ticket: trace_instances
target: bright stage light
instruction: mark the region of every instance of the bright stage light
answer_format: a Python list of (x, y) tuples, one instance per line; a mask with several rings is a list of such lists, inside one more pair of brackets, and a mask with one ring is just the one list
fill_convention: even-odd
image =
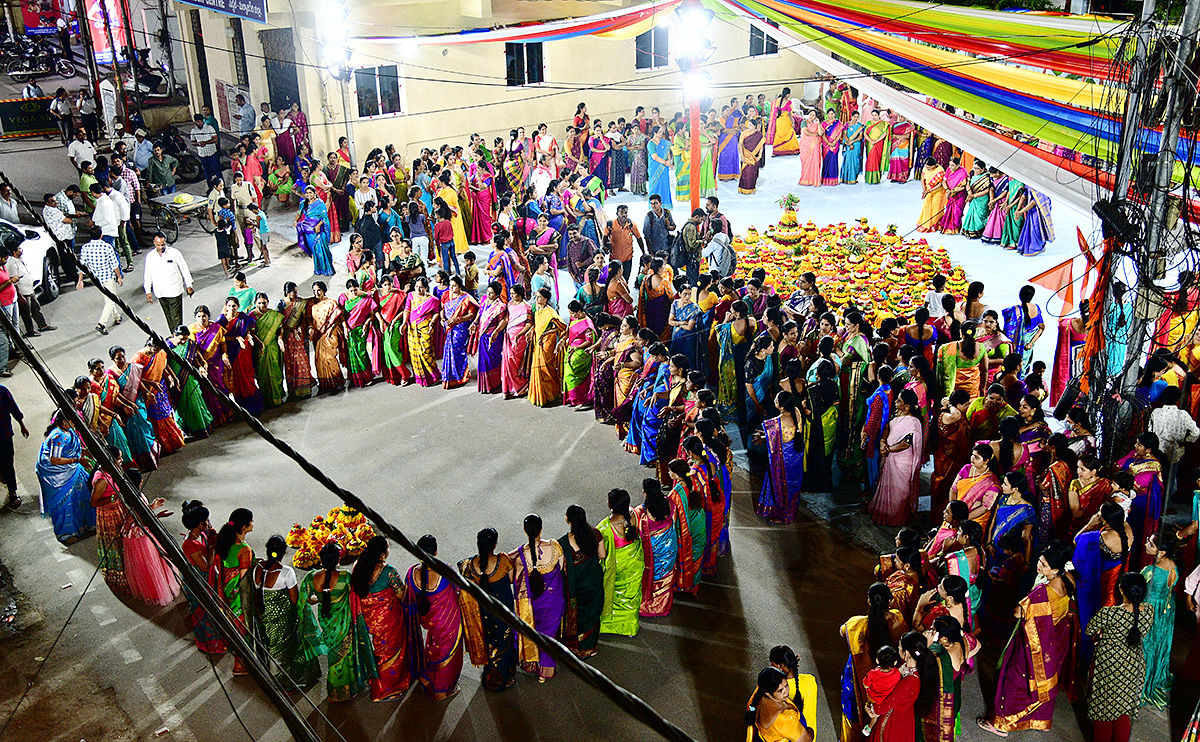
[(701, 34), (706, 30), (713, 19), (714, 15), (712, 11), (706, 8), (698, 6), (690, 6), (679, 11), (678, 15), (680, 22), (680, 28), (697, 35)]
[(419, 46), (414, 40), (403, 40), (399, 46), (399, 51), (402, 57), (409, 60), (416, 58), (419, 52)]
[(709, 92), (710, 76), (704, 72), (693, 72), (683, 76), (682, 86), (686, 97), (690, 100), (701, 100), (709, 96)]

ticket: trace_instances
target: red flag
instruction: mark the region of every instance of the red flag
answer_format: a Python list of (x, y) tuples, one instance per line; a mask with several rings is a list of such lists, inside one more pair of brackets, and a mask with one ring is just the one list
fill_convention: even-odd
[(1074, 305), (1073, 266), (1073, 257), (1060, 264), (1053, 267), (1048, 270), (1029, 279), (1031, 283), (1047, 288), (1056, 294), (1060, 294), (1064, 303), (1064, 309), (1063, 314), (1070, 312)]
[(1086, 295), (1088, 287), (1090, 283), (1091, 275), (1098, 263), (1090, 246), (1081, 229), (1077, 225), (1077, 238), (1080, 251), (1084, 256), (1087, 263), (1081, 285), (1081, 296)]

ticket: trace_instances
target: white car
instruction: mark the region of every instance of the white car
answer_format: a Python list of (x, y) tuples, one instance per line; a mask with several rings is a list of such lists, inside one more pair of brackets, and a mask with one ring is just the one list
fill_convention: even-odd
[(41, 303), (45, 304), (57, 298), (59, 294), (58, 271), (60, 264), (59, 254), (54, 242), (43, 229), (21, 224), (16, 224), (0, 219), (0, 245), (10, 252), (19, 244), (24, 250), (23, 261), (33, 274), (34, 289)]

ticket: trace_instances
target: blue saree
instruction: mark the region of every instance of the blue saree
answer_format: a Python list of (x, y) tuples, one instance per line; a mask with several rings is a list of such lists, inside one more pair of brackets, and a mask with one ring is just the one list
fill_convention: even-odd
[(649, 196), (658, 195), (661, 199), (663, 208), (668, 209), (673, 207), (670, 173), (670, 166), (655, 161), (654, 156), (661, 158), (669, 163), (671, 159), (671, 142), (664, 138), (656, 144), (653, 140), (649, 141), (646, 146), (648, 155), (648, 192)]
[[(785, 441), (780, 417), (764, 421), (762, 428), (765, 434), (768, 458), (768, 467), (757, 501), (755, 511), (759, 517), (771, 522), (789, 524), (793, 522), (799, 502), (804, 470), (804, 449), (802, 444), (797, 448), (793, 441)], [(803, 438), (803, 429), (798, 429), (794, 434)]]
[[(625, 443), (627, 451), (639, 454), (641, 464), (646, 466), (657, 459), (657, 440), (662, 421), (660, 416), (661, 410), (665, 405), (665, 396), (669, 390), (670, 369), (667, 363), (659, 363), (653, 372), (653, 380), (643, 386), (633, 403), (631, 424)], [(655, 396), (660, 394), (664, 395), (660, 400)]]
[[(1077, 536), (1072, 559), (1078, 578), (1076, 582), (1076, 596), (1080, 626), (1086, 627), (1102, 606), (1116, 604), (1114, 588), (1124, 568), (1124, 562), (1119, 555), (1113, 555), (1103, 543), (1101, 531), (1091, 531)], [(1094, 648), (1094, 642), (1088, 634), (1083, 633), (1080, 655), (1081, 667), (1089, 666)]]
[[(724, 556), (729, 550), (729, 529), (732, 494), (732, 483), (729, 470), (725, 462), (721, 460), (712, 450), (706, 446), (705, 450), (711, 469), (719, 472), (722, 491), (724, 510), (723, 526), (718, 537), (717, 552), (718, 556)], [(710, 491), (710, 500), (712, 496)]]
[(314, 275), (329, 276), (334, 275), (333, 262), (329, 244), (331, 226), (327, 208), (319, 198), (310, 203), (302, 200), (300, 210), (302, 217), (296, 226), (298, 242), (302, 250), (313, 257)]
[(707, 355), (707, 336), (702, 334), (703, 313), (695, 303), (690, 301), (682, 307), (677, 299), (671, 304), (670, 313), (671, 320), (678, 322), (695, 321), (695, 327), (691, 330), (681, 327), (672, 327), (671, 350), (672, 354), (683, 354), (688, 360), (690, 370), (702, 370), (700, 357), (702, 353)]
[(1018, 353), (1022, 355), (1022, 373), (1028, 373), (1032, 365), (1033, 359), (1033, 348), (1030, 343), (1034, 335), (1044, 323), (1040, 307), (1035, 304), (1031, 305), (1035, 310), (1035, 317), (1028, 322), (1021, 322), (1025, 319), (1022, 306), (1019, 304), (1003, 310), (1003, 332), (1012, 342), (1010, 353)]
[[(1020, 530), (1025, 524), (1036, 525), (1037, 521), (1037, 514), (1033, 507), (1027, 503), (1022, 503), (1015, 505), (1001, 504), (997, 507), (992, 538), (992, 544), (998, 554), (1001, 550), (998, 544), (1003, 536), (1014, 530)], [(1036, 540), (1037, 529), (1035, 528), (1031, 537)], [(1033, 553), (1037, 553), (1037, 544), (1034, 543)]]
[(851, 143), (848, 140), (857, 135), (864, 125), (860, 123), (856, 123), (847, 128), (843, 141), (843, 157), (840, 170), (840, 178), (843, 183), (856, 183), (862, 171), (862, 139)]
[(51, 519), (54, 532), (59, 541), (76, 538), (95, 528), (95, 509), (91, 507), (87, 472), (81, 464), (50, 464), (50, 458), (79, 458), (81, 454), (81, 443), (76, 431), (55, 427), (41, 446), (36, 466), (41, 492), (41, 505), (43, 513)]

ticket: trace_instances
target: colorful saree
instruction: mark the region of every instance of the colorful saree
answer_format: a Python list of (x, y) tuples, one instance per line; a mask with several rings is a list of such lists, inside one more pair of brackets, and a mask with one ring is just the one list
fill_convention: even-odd
[(987, 212), (986, 220), (981, 239), (984, 244), (1000, 244), (1009, 207), (1007, 196), (1007, 190), (1010, 180), (1009, 175), (999, 174), (992, 179), (992, 196), (985, 205)]
[(593, 402), (592, 377), (593, 354), (590, 349), (598, 336), (591, 318), (586, 316), (581, 319), (571, 321), (567, 331), (567, 345), (563, 360), (563, 386), (565, 403), (571, 405), (585, 405)]
[(735, 109), (725, 120), (716, 145), (716, 179), (722, 181), (738, 179), (740, 175), (739, 140), (741, 115), (740, 110)]
[[(483, 668), (482, 683), (486, 690), (496, 692), (512, 686), (516, 681), (516, 648), (514, 630), (499, 620), (489, 611), (481, 609), (477, 601), (464, 591), (458, 595), (463, 624), (465, 644), (472, 664)], [(496, 578), (496, 574), (508, 559), (506, 555), (498, 555), (496, 564), (491, 574), (483, 574), (469, 558), (458, 564), (459, 572), (511, 611), (515, 607), (511, 578), (507, 571)]]
[(478, 304), (472, 296), (464, 292), (455, 298), (447, 297), (442, 306), (443, 324), (446, 329), (442, 358), (442, 380), (445, 389), (452, 389), (466, 384), (470, 377), (468, 346), (471, 332), (472, 320), (478, 311)]
[(505, 394), (518, 395), (525, 392), (529, 384), (529, 367), (527, 361), (530, 344), (530, 336), (527, 331), (532, 320), (532, 312), (529, 304), (522, 302), (508, 303), (508, 323), (504, 331), (503, 346), (501, 361), (501, 385)]
[(762, 429), (766, 437), (768, 466), (756, 504), (755, 511), (759, 517), (774, 523), (790, 524), (794, 520), (799, 503), (804, 470), (803, 428), (794, 430), (789, 437), (785, 431), (781, 416), (763, 422)]
[(1128, 522), (1133, 530), (1133, 543), (1131, 547), (1130, 568), (1136, 568), (1146, 565), (1144, 545), (1148, 539), (1158, 531), (1163, 509), (1164, 488), (1163, 475), (1159, 461), (1152, 457), (1144, 459), (1138, 458), (1135, 452), (1131, 452), (1116, 463), (1118, 469), (1130, 472), (1134, 476), (1136, 492), (1130, 492), (1133, 497), (1128, 513)]
[(629, 431), (625, 441), (625, 448), (627, 452), (639, 455), (641, 465), (648, 465), (657, 460), (657, 442), (662, 423), (662, 410), (666, 403), (666, 396), (670, 388), (670, 378), (669, 365), (664, 363), (654, 365), (652, 375), (648, 375), (633, 401), (631, 412)]
[[(371, 636), (362, 615), (360, 602), (357, 596), (350, 588), (349, 572), (339, 571), (337, 582), (326, 594), (314, 589), (314, 577), (321, 572), (309, 572), (301, 583), (299, 590), (299, 605), (307, 607), (300, 611), (305, 658), (311, 660), (322, 653), (328, 657), (327, 688), (328, 700), (332, 702), (348, 701), (367, 687), (369, 680), (378, 676), (377, 667), (371, 644)], [(327, 593), (329, 610), (325, 613), (322, 604)], [(309, 609), (311, 599), (316, 599), (316, 605)]]
[(672, 502), (675, 515), (677, 550), (677, 561), (674, 587), (674, 591), (694, 594), (698, 590), (701, 578), (701, 567), (707, 544), (707, 514), (703, 505), (692, 510), (688, 504), (688, 487), (690, 482), (678, 482), (667, 494), (668, 499)]
[(407, 643), (404, 601), (405, 585), (398, 572), (388, 564), (382, 568), (379, 577), (368, 587), (367, 595), (358, 598), (362, 617), (369, 634), (378, 677), (371, 677), (368, 682), (372, 700), (377, 702), (400, 697), (409, 687), (411, 680), (411, 662), (406, 655)]
[(284, 344), (283, 363), (289, 398), (295, 399), (310, 396), (316, 383), (313, 377), (308, 347), (311, 320), (309, 299), (286, 300), (283, 310), (283, 332)]
[(217, 321), (224, 329), (226, 352), (230, 361), (229, 373), (226, 378), (226, 383), (239, 405), (255, 416), (260, 415), (264, 408), (263, 397), (258, 387), (255, 372), (251, 337), (255, 329), (255, 320), (245, 312), (239, 312), (232, 322), (222, 315)]
[(863, 140), (865, 149), (864, 182), (868, 184), (877, 184), (881, 183), (884, 163), (888, 158), (890, 151), (888, 140), (890, 124), (886, 121), (873, 121), (865, 126)]
[(1078, 643), (1079, 625), (1069, 597), (1055, 594), (1045, 585), (1038, 585), (1020, 604), (1021, 618), (1004, 652), (999, 669), (992, 724), (999, 730), (1007, 732), (1026, 729), (1050, 730), (1055, 701), (1061, 690), (1071, 695)]
[(123, 427), (132, 457), (140, 469), (147, 471), (155, 470), (161, 449), (149, 420), (141, 380), (141, 368), (132, 363), (128, 363), (122, 372), (113, 367), (106, 371), (119, 387), (121, 396), (133, 407), (133, 412), (124, 423)]
[(921, 177), (924, 194), (922, 204), (922, 208), (917, 221), (916, 232), (932, 232), (937, 231), (946, 210), (947, 196), (945, 181), (946, 174), (940, 165), (924, 166)]
[(842, 146), (842, 161), (839, 174), (842, 183), (847, 184), (857, 183), (863, 167), (863, 141), (860, 134), (864, 127), (862, 123), (847, 124)]
[(618, 339), (614, 346), (613, 367), (614, 375), (613, 408), (612, 415), (615, 421), (618, 438), (624, 440), (629, 430), (629, 425), (632, 415), (632, 408), (638, 388), (637, 383), (645, 367), (639, 368), (627, 368), (626, 364), (630, 363), (634, 354), (640, 351), (640, 347), (633, 336), (623, 339)]
[(604, 560), (604, 600), (601, 618), (600, 633), (633, 636), (637, 634), (640, 608), (642, 601), (643, 575), (646, 568), (646, 560), (641, 539), (637, 537), (627, 541), (624, 534), (616, 534), (609, 519), (605, 518), (597, 527), (606, 545), (606, 556)]
[(283, 383), (283, 352), (280, 348), (280, 339), (284, 316), (281, 312), (269, 308), (261, 312), (256, 308), (249, 313), (254, 322), (253, 331), (255, 339), (255, 373), (257, 384), (266, 405), (273, 407), (280, 405), (284, 398)]
[(528, 398), (534, 405), (544, 407), (552, 404), (559, 399), (562, 393), (562, 362), (559, 351), (559, 342), (567, 328), (555, 309), (549, 306), (538, 308), (534, 314), (534, 328), (532, 338), (532, 358), (530, 373)]
[(767, 136), (772, 142), (772, 157), (796, 155), (800, 153), (799, 141), (796, 135), (792, 116), (793, 104), (791, 99), (782, 102), (777, 98), (772, 105), (770, 113), (770, 124)]
[(986, 385), (983, 368), (987, 355), (983, 348), (977, 348), (975, 359), (964, 358), (960, 351), (960, 343), (956, 341), (945, 344), (938, 349), (936, 371), (941, 388), (949, 392), (959, 389), (967, 391), (973, 399), (983, 396)]
[(313, 343), (317, 381), (320, 392), (341, 390), (345, 384), (341, 361), (346, 355), (345, 344), (343, 336), (343, 312), (335, 300), (328, 298), (311, 302), (311, 317), (314, 336)]
[(934, 641), (929, 644), (929, 651), (935, 660), (938, 671), (938, 680), (933, 706), (926, 714), (918, 719), (922, 742), (954, 742), (959, 703), (958, 696), (960, 688), (960, 681), (953, 668), (953, 663), (948, 651), (940, 642)]
[(508, 318), (508, 303), (502, 298), (492, 300), (485, 298), (476, 323), (472, 323), (468, 353), (477, 355), (477, 386), (480, 393), (488, 394), (497, 393), (502, 390), (502, 376), (503, 352), (505, 337), (504, 325)]
[[(530, 578), (530, 566), (525, 555), (528, 550), (522, 547), (512, 553), (516, 569), (513, 580), (517, 615), (541, 633), (552, 638), (559, 638), (563, 633), (563, 622), (566, 612), (565, 578), (559, 562), (563, 555), (562, 549), (557, 542), (551, 542), (553, 552), (546, 566), (532, 565), (542, 575), (543, 589), (535, 595)], [(520, 635), (516, 639), (518, 658), (522, 668), (543, 678), (553, 677), (557, 664), (550, 655), (543, 652), (527, 637)]]
[(171, 345), (171, 354), (168, 361), (178, 383), (176, 412), (181, 428), (188, 437), (206, 437), (213, 422), (213, 417), (205, 403), (204, 397), (198, 380), (180, 359), (185, 359), (191, 367), (198, 368), (202, 365), (197, 344), (189, 339), (177, 345)]
[(351, 385), (355, 387), (365, 387), (374, 381), (382, 365), (380, 355), (381, 338), (378, 329), (373, 320), (379, 306), (371, 294), (355, 295), (341, 294), (339, 302), (345, 315), (346, 341), (346, 365)]
[(615, 346), (620, 336), (617, 330), (609, 329), (600, 336), (593, 358), (591, 378), (594, 411), (596, 419), (606, 424), (616, 423), (615, 408)]
[(911, 159), (911, 143), (914, 127), (910, 122), (901, 121), (891, 125), (890, 132), (889, 181), (897, 183), (903, 183), (908, 181), (912, 170)]
[[(412, 665), (412, 676), (418, 679), (431, 700), (438, 701), (456, 694), (463, 663), (463, 624), (458, 598), (458, 589), (441, 577), (435, 590), (429, 591), (418, 586), (415, 576), (423, 570), (419, 564), (409, 568), (405, 581), (405, 609), (408, 627), (409, 654)], [(421, 612), (419, 595), (427, 600), (427, 610)]]
[(1070, 538), (1069, 525), (1071, 517), (1068, 492), (1072, 479), (1073, 472), (1070, 466), (1064, 462), (1057, 460), (1051, 463), (1037, 484), (1040, 502), (1036, 532), (1037, 544), (1048, 544), (1053, 539), (1066, 540)]
[[(604, 597), (604, 581), (603, 568), (597, 553), (588, 555), (574, 549), (567, 534), (557, 540), (565, 555), (565, 581), (567, 600), (562, 632), (563, 643), (577, 655), (584, 658), (593, 656), (597, 653), (601, 615)], [(601, 538), (599, 531), (593, 531), (598, 544)]]
[(95, 528), (96, 510), (91, 506), (88, 475), (82, 464), (51, 464), (50, 458), (68, 459), (82, 457), (82, 445), (79, 435), (75, 431), (54, 427), (40, 447), (36, 468), (40, 488), (42, 513), (50, 518), (55, 535), (60, 542), (81, 537)]
[(966, 184), (968, 177), (968, 172), (964, 167), (960, 166), (955, 169), (945, 173), (944, 178), (946, 199), (943, 216), (936, 226), (937, 230), (950, 235), (958, 234), (961, 229), (967, 196)]
[(391, 291), (386, 299), (380, 302), (378, 313), (383, 327), (380, 358), (382, 378), (389, 384), (396, 385), (412, 382), (414, 376), (408, 367), (406, 334), (403, 325), (404, 314), (408, 307), (409, 294), (401, 291)]
[(888, 526), (899, 526), (908, 524), (912, 519), (920, 492), (920, 471), (925, 459), (924, 448), (924, 432), (921, 420), (911, 415), (893, 417), (887, 427), (886, 443), (890, 446), (897, 446), (906, 441), (910, 444), (905, 450), (884, 455), (880, 466), (878, 485), (869, 507), (869, 511), (875, 523)]
[(409, 301), (409, 313), (406, 336), (409, 360), (418, 386), (435, 386), (441, 382), (441, 371), (436, 359), (436, 351), (435, 344), (437, 328), (441, 316), (442, 306), (440, 300), (430, 294), (423, 299), (413, 294)]
[(991, 187), (991, 176), (985, 172), (971, 176), (966, 194), (967, 200), (961, 224), (961, 233), (971, 239), (979, 239), (983, 234), (988, 222)]
[(826, 186), (835, 186), (841, 182), (841, 170), (838, 158), (845, 127), (840, 120), (836, 119), (830, 122), (825, 123), (824, 128), (825, 140), (822, 144), (823, 161), (822, 168), (822, 184)]
[(765, 139), (761, 131), (754, 129), (741, 135), (738, 145), (741, 161), (737, 192), (745, 194), (755, 194), (759, 175)]
[[(226, 649), (225, 641), (204, 607), (184, 583), (183, 590), (191, 611), (187, 618), (186, 623), (193, 633), (194, 642), (198, 650), (206, 654), (223, 654)], [(198, 538), (187, 538), (182, 541), (181, 548), (186, 557), (194, 564), (193, 555), (198, 553), (202, 555), (209, 570), (203, 575), (209, 586), (216, 592), (219, 588), (219, 568), (214, 556), (212, 544), (216, 536), (215, 532), (211, 531), (202, 532)]]
[(185, 436), (175, 419), (175, 413), (168, 391), (163, 382), (169, 359), (167, 351), (157, 350), (148, 352), (144, 349), (134, 354), (133, 361), (140, 367), (142, 376), (142, 390), (145, 400), (147, 415), (152, 427), (154, 435), (161, 447), (162, 455), (168, 455), (182, 448), (185, 443)]
[(1025, 219), (1018, 238), (1017, 249), (1022, 256), (1036, 256), (1045, 250), (1046, 244), (1054, 240), (1055, 234), (1051, 217), (1051, 200), (1044, 194), (1031, 188), (1027, 188), (1027, 197), (1033, 201), (1033, 208), (1026, 212)]
[(1025, 183), (1012, 178), (1008, 181), (1006, 206), (1002, 232), (999, 241), (1002, 247), (1009, 249), (1016, 249), (1019, 243), (1021, 231), (1026, 217), (1020, 213), (1024, 199)]
[(662, 279), (657, 290), (652, 285), (652, 276), (645, 276), (640, 283), (636, 317), (640, 325), (649, 329), (659, 336), (664, 342), (670, 338), (668, 321), (672, 305), (672, 301), (668, 291), (669, 284), (666, 279)]
[(676, 582), (676, 568), (679, 557), (679, 544), (676, 523), (679, 517), (676, 507), (672, 503), (669, 516), (661, 521), (654, 520), (644, 505), (639, 506), (632, 511), (632, 520), (636, 524), (642, 544), (642, 550), (645, 561), (645, 569), (642, 576), (642, 597), (638, 615), (645, 617), (661, 617), (669, 615), (673, 606), (673, 589)]
[(998, 477), (989, 470), (985, 470), (982, 474), (972, 476), (972, 469), (970, 464), (966, 464), (958, 471), (958, 479), (950, 487), (950, 499), (963, 501), (971, 509), (981, 506), (985, 508), (984, 514), (974, 519), (981, 525), (986, 533), (991, 515), (991, 510), (1000, 493)]
[(326, 205), (320, 198), (309, 203), (302, 198), (300, 206), (301, 219), (296, 224), (297, 237), (299, 246), (304, 253), (312, 256), (315, 276), (334, 276), (333, 260), (330, 249), (331, 229), (336, 228), (336, 224), (331, 222), (331, 217)]

